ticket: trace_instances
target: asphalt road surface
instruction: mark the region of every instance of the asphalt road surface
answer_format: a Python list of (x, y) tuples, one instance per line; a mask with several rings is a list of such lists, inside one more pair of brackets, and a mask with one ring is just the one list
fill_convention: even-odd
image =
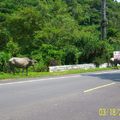
[(44, 78), (39, 78), (28, 80), (22, 80), (17, 82), (13, 81), (9, 82), (0, 82), (0, 120), (120, 120), (120, 69), (115, 71), (99, 72), (93, 73), (70, 75), (56, 77)]

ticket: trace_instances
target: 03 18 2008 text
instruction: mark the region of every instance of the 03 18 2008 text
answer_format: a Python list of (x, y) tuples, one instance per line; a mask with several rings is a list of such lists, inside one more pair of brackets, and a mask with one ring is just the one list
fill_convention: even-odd
[(114, 117), (119, 116), (120, 118), (120, 108), (99, 108), (98, 113), (100, 117), (113, 116)]

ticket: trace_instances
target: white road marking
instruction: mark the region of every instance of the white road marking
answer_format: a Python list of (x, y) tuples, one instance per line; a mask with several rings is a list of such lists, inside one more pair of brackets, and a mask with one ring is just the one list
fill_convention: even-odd
[(99, 86), (89, 89), (84, 91), (84, 93), (90, 92), (98, 89), (110, 86), (115, 84), (117, 83), (113, 82), (112, 83)]
[(27, 83), (38, 82), (46, 80), (49, 80), (60, 79), (73, 78), (80, 77), (80, 75), (74, 75), (70, 76), (59, 77), (47, 78), (34, 80), (27, 80), (29, 81), (25, 80), (27, 81), (21, 81), (13, 82), (5, 83), (1, 83), (0, 86), (10, 85), (19, 84)]

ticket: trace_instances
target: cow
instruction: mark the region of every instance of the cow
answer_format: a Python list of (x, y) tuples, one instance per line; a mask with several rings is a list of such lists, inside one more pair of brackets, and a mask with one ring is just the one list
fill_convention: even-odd
[(110, 63), (112, 67), (114, 67), (118, 68), (117, 65), (120, 64), (120, 59), (110, 58)]
[(23, 70), (22, 70), (24, 73), (24, 70), (25, 68), (26, 70), (26, 77), (28, 74), (28, 69), (30, 66), (34, 66), (36, 62), (36, 60), (33, 60), (29, 58), (25, 57), (22, 58), (18, 57), (13, 57), (10, 59), (9, 60), (10, 71), (14, 73), (15, 75), (15, 67), (20, 68), (22, 68)]

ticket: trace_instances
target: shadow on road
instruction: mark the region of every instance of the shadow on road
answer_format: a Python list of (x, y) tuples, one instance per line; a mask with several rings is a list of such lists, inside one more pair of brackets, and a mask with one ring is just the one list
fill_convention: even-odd
[(107, 80), (107, 79), (110, 80), (118, 82), (120, 82), (120, 73), (106, 73), (98, 74), (100, 73), (96, 74), (93, 73), (93, 74), (82, 75), (85, 76), (96, 77)]

